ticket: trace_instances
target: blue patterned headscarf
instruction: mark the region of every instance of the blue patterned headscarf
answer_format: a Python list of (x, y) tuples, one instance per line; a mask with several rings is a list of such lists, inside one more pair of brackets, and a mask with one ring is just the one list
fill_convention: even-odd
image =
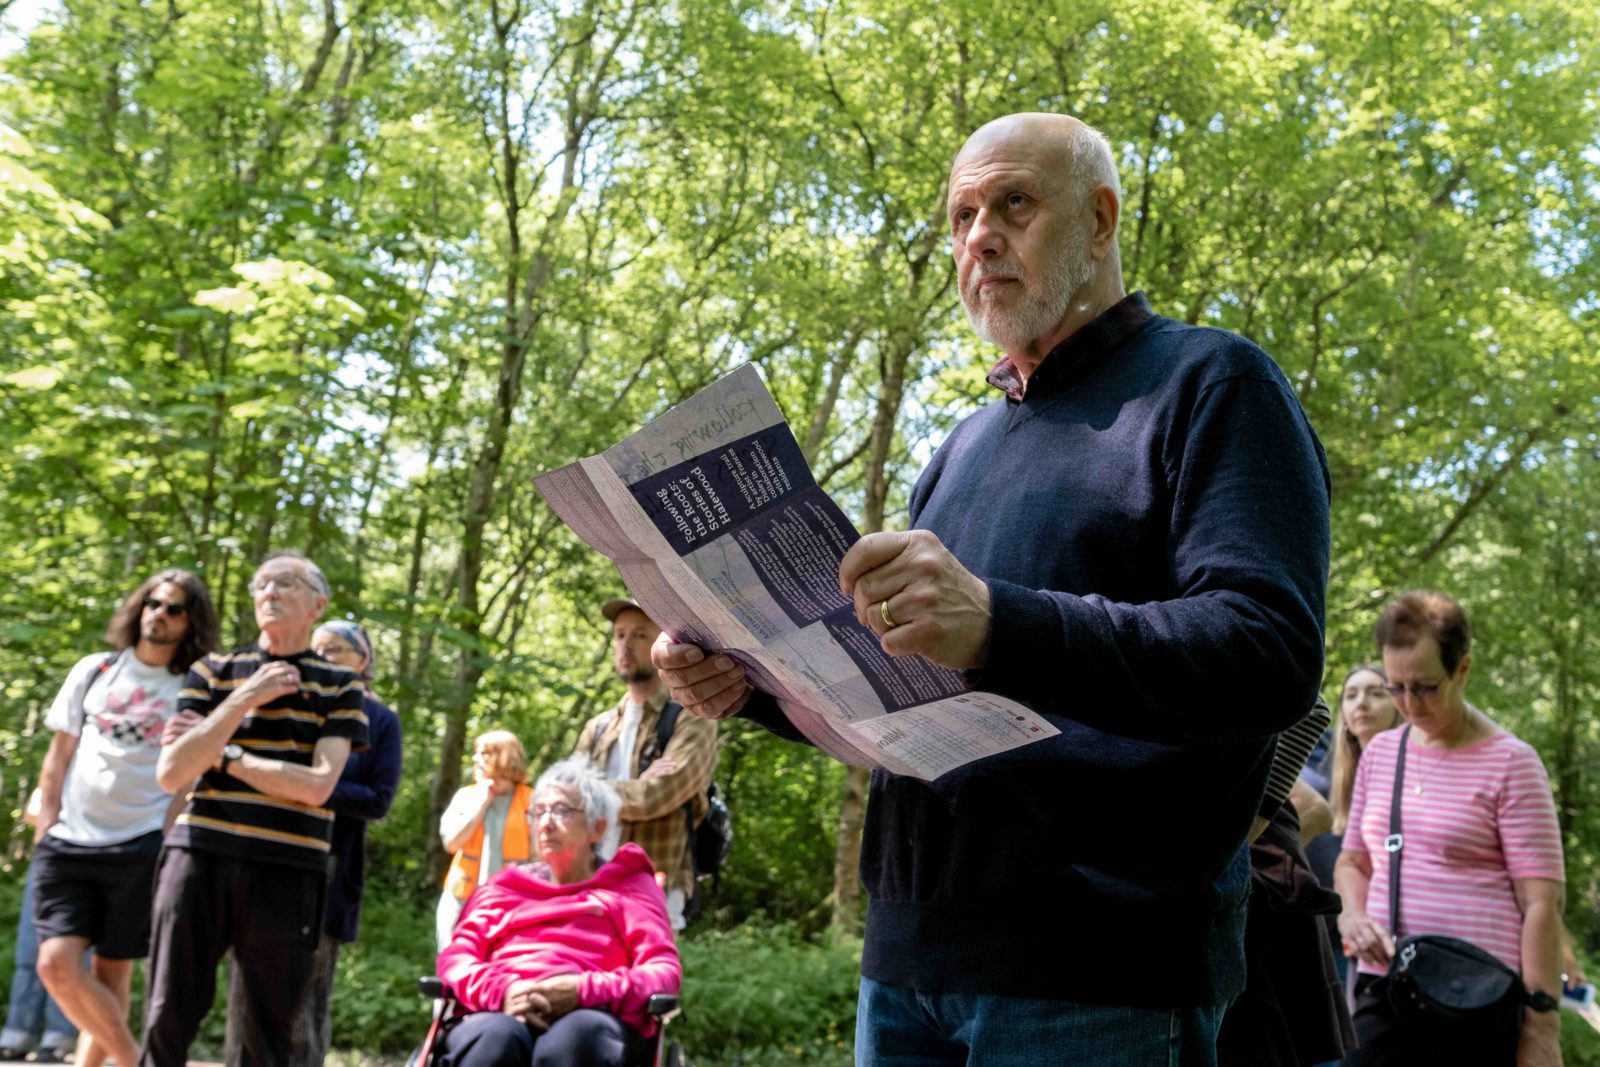
[(372, 642), (362, 627), (353, 621), (343, 620), (330, 620), (319, 625), (317, 629), (327, 631), (336, 635), (364, 658), (364, 664), (359, 673), (363, 679), (370, 680), (374, 677), (375, 655)]

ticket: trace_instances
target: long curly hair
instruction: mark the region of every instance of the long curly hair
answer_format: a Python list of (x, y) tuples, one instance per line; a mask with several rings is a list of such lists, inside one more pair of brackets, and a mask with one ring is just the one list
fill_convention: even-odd
[(195, 660), (221, 647), (218, 618), (206, 584), (198, 575), (176, 568), (161, 571), (151, 576), (129, 595), (109, 620), (104, 637), (106, 644), (114, 649), (120, 650), (137, 645), (141, 634), (141, 618), (144, 600), (165, 582), (176, 585), (185, 590), (188, 630), (176, 649), (167, 669), (173, 674), (184, 675)]

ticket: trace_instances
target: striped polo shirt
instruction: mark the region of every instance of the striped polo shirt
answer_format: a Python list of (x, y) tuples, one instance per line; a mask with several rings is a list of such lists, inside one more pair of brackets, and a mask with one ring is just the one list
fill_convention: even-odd
[[(179, 694), (178, 709), (208, 715), (263, 664), (277, 658), (293, 664), (300, 672), (301, 688), (247, 713), (231, 739), (255, 756), (283, 760), (310, 767), (315, 746), (321, 738), (348, 738), (354, 750), (367, 747), (368, 723), (362, 708), (365, 688), (357, 674), (318, 657), (308, 650), (289, 656), (272, 656), (254, 645), (226, 654), (210, 654), (194, 663)], [(334, 816), (332, 810), (266, 796), (239, 779), (215, 770), (204, 773), (168, 839), (169, 844), (258, 861), (324, 871), (330, 848)]]
[[(1401, 808), (1404, 845), (1401, 868), (1400, 929), (1393, 935), (1440, 934), (1466, 940), (1495, 955), (1511, 969), (1521, 970), (1522, 917), (1513, 882), (1524, 877), (1565, 881), (1562, 840), (1548, 776), (1536, 750), (1510, 733), (1502, 731), (1455, 750), (1427, 748), (1414, 733), (1408, 745)], [(1365, 906), (1369, 915), (1388, 927), (1390, 854), (1385, 850), (1399, 746), (1405, 730), (1397, 728), (1378, 734), (1364, 750), (1358, 768), (1344, 850), (1368, 853), (1373, 867)], [(1359, 969), (1365, 973), (1383, 973), (1363, 960)]]

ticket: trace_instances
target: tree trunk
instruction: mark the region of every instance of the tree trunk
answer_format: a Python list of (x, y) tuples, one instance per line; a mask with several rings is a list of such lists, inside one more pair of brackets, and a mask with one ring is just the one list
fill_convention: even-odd
[[(916, 345), (914, 337), (891, 337), (886, 354), (881, 359), (882, 383), (876, 405), (867, 458), (863, 533), (879, 532), (883, 529), (889, 481), (888, 463), (895, 435), (895, 425), (903, 400), (906, 369)], [(859, 874), (860, 853), (870, 775), (864, 768), (848, 767), (841, 799), (834, 873), (831, 925), (837, 934), (854, 936), (861, 932), (862, 890)]]
[[(456, 673), (445, 707), (445, 728), (439, 750), (440, 763), (430, 794), (429, 826), (434, 826), (458, 787), (467, 721), (486, 663), (481, 643), (483, 624), (479, 583), (482, 576), (484, 532), (492, 515), (511, 422), (517, 410), (528, 353), (545, 310), (545, 295), (553, 270), (556, 235), (577, 202), (579, 160), (602, 103), (602, 86), (622, 41), (635, 25), (640, 10), (634, 6), (611, 46), (597, 57), (586, 38), (572, 54), (564, 120), (565, 137), (560, 180), (554, 203), (543, 220), (531, 257), (525, 263), (521, 213), (527, 201), (522, 174), (524, 138), (512, 125), (514, 87), (522, 71), (513, 45), (524, 13), (519, 6), (503, 21), (498, 1), (491, 4), (499, 67), (495, 72), (500, 139), (498, 164), (507, 249), (502, 343), (494, 401), (482, 449), (476, 458), (463, 520), (463, 536), (457, 566), (457, 609), (468, 641), (459, 649)], [(441, 879), (447, 858), (437, 834), (429, 834), (425, 864), (431, 880)]]

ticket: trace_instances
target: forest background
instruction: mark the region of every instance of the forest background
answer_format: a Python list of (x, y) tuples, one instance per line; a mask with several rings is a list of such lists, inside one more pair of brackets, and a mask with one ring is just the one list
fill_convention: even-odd
[[(1210, 3), (924, 0), (0, 0), (0, 675), (5, 947), (29, 844), (19, 815), (46, 745), (41, 712), (123, 594), (153, 569), (176, 564), (202, 572), (220, 603), (227, 644), (254, 638), (246, 577), (270, 547), (303, 548), (333, 579), (332, 616), (361, 619), (378, 641), (377, 694), (401, 714), (406, 772), (392, 815), (372, 829), (365, 936), (341, 960), (334, 1043), (374, 1054), (407, 1046), (423, 1025), (411, 980), (425, 968), (441, 855), (431, 826), (463, 776), (463, 744), (490, 726), (514, 728), (540, 765), (570, 750), (583, 719), (618, 698), (597, 605), (621, 587), (612, 566), (572, 538), (529, 485), (532, 474), (597, 451), (745, 360), (758, 364), (824, 484), (865, 529), (903, 527), (912, 479), (954, 421), (989, 400), (986, 351), (961, 318), (942, 206), (947, 163), (969, 131), (1012, 110), (1070, 111), (1109, 134), (1126, 186), (1121, 242), (1128, 281), (1165, 314), (1250, 336), (1279, 360), (1327, 447), (1334, 488), (1327, 689), (1373, 652), (1369, 628), (1384, 597), (1420, 583), (1455, 591), (1477, 626), (1472, 698), (1541, 751), (1555, 787), (1567, 851), (1570, 922), (1587, 948), (1600, 936), (1600, 725), (1600, 348), (1595, 243), (1600, 191), (1600, 12), (1585, 4), (1402, 0)], [(861, 903), (856, 870), (864, 778), (735, 722), (724, 727), (718, 779), (737, 815), (737, 844), (718, 891), (686, 940), (688, 1011), (678, 1030), (700, 1063), (847, 1062)]]

